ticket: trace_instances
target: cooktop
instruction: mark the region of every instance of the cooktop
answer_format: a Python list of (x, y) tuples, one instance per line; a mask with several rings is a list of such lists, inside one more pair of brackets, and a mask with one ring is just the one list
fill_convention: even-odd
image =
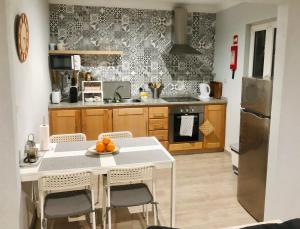
[(199, 99), (192, 97), (163, 97), (162, 99), (168, 102), (189, 102), (196, 101), (200, 101)]

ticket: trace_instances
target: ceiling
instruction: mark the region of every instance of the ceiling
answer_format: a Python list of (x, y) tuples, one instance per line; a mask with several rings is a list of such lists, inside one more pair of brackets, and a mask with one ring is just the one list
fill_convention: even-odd
[(189, 11), (198, 12), (205, 12), (214, 13), (234, 6), (246, 2), (251, 2), (269, 4), (277, 4), (280, 0), (48, 0), (49, 3), (77, 5), (103, 6), (110, 7), (133, 8), (149, 9), (172, 10), (176, 6), (185, 6)]

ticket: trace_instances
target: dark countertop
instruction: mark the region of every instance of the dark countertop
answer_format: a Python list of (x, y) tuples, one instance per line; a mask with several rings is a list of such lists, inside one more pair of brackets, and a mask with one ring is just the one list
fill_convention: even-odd
[(90, 108), (103, 108), (112, 107), (110, 108), (119, 107), (130, 107), (151, 106), (163, 106), (184, 105), (192, 105), (219, 104), (227, 104), (227, 98), (223, 97), (221, 99), (217, 99), (211, 98), (209, 100), (205, 101), (174, 102), (168, 102), (160, 98), (161, 99), (156, 99), (148, 98), (147, 100), (140, 102), (117, 103), (113, 103), (93, 102), (88, 102), (82, 103), (84, 102), (80, 101), (76, 103), (62, 102), (59, 104), (49, 104), (48, 108), (51, 109), (69, 109)]

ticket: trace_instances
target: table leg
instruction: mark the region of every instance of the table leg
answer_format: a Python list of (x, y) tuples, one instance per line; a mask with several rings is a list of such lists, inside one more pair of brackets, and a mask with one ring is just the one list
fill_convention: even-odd
[(175, 190), (176, 192), (175, 187), (176, 170), (176, 168), (175, 161), (172, 162), (171, 173), (171, 203), (170, 207), (171, 205), (170, 220), (170, 225), (171, 227), (175, 227)]

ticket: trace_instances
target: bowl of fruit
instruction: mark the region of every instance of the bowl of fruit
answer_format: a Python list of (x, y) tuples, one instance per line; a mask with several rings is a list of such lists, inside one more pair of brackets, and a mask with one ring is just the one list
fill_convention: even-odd
[(93, 154), (97, 154), (101, 155), (106, 154), (113, 154), (118, 153), (118, 148), (109, 137), (105, 137), (101, 140), (98, 140), (95, 145), (89, 148), (88, 147), (88, 152)]

